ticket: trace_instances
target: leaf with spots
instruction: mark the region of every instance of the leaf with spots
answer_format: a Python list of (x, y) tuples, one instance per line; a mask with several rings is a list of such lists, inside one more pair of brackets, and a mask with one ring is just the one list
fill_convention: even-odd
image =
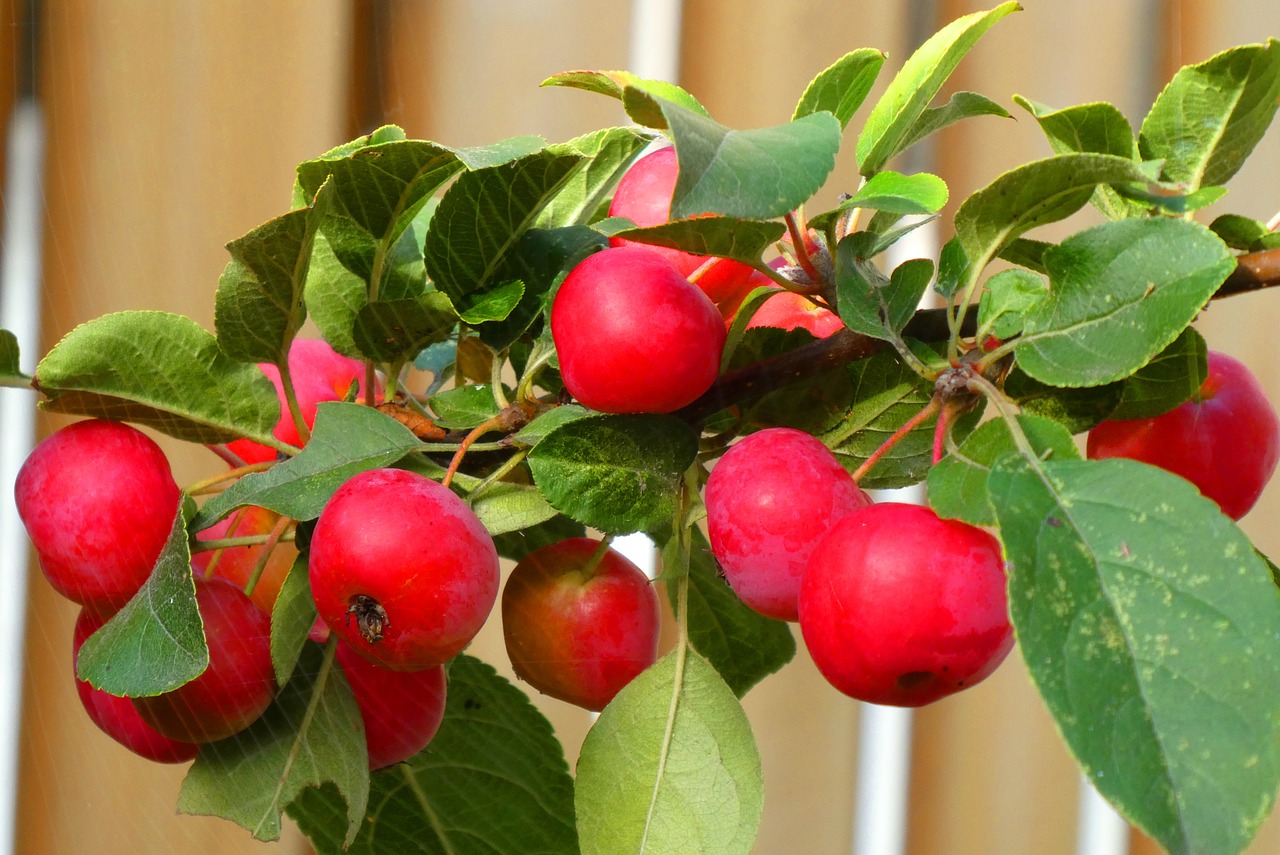
[(305, 791), (287, 810), (321, 855), (395, 853), (399, 855), (575, 855), (578, 851), (573, 809), (573, 783), (561, 747), (551, 727), (523, 693), (495, 673), (489, 665), (462, 654), (449, 667), (445, 718), (432, 743), (405, 763), (370, 775), (369, 813), (353, 843), (344, 848), (345, 803), (332, 786)]
[(1075, 757), (1094, 786), (1127, 817), (1171, 853), (1227, 854), (1242, 851), (1271, 809), (1280, 778), (1280, 598), (1268, 570), (1242, 532), (1187, 481), (1133, 460), (1041, 461), (1014, 454), (995, 463), (988, 487), (1011, 567), (1010, 613), (1029, 672)]

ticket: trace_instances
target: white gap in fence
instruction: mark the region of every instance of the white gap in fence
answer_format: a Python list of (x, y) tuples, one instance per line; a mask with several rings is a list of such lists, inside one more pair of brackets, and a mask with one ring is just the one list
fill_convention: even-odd
[[(11, 497), (17, 473), (33, 446), (35, 434), (34, 405), (31, 392), (23, 389), (0, 388), (0, 495), (6, 498), (0, 502), (0, 855), (12, 855), (16, 842), (19, 755), (29, 552), (28, 539)], [(34, 99), (24, 99), (15, 106), (9, 120), (3, 206), (4, 224), (0, 273), (0, 326), (13, 332), (27, 363), (38, 350), (44, 143), (43, 117)]]

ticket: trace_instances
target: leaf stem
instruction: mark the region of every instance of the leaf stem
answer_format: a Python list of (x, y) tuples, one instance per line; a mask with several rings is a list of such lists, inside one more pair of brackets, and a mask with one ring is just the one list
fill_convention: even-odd
[[(184, 494), (192, 496), (201, 495), (220, 491), (219, 486), (229, 481), (237, 480), (245, 475), (268, 470), (275, 465), (277, 461), (265, 461), (248, 465), (242, 465), (218, 475), (195, 482), (183, 490)], [(215, 445), (211, 450), (217, 450)]]
[(287, 529), (294, 522), (289, 518), (282, 515), (268, 534), (264, 544), (264, 548), (246, 582), (244, 591), (247, 596), (251, 596), (257, 585), (275, 548), (279, 544)]
[(1038, 459), (1036, 453), (1017, 419), (1016, 415), (1010, 408), (1010, 403), (1003, 391), (976, 371), (970, 375), (967, 384), (969, 388), (981, 394), (995, 405), (1001, 418), (1005, 421), (1016, 446), (1023, 455), (1032, 459)]
[(458, 446), (441, 483), (444, 487), (449, 487), (465, 455), (480, 437), (491, 431), (499, 429), (506, 423), (507, 417), (505, 411), (481, 423), (470, 431)]
[[(204, 540), (197, 540), (191, 544), (191, 553), (246, 546), (254, 546), (266, 543), (271, 536), (267, 534), (259, 534)], [(276, 539), (280, 542), (292, 542), (295, 538), (294, 532), (286, 532)]]
[(792, 211), (786, 214), (784, 218), (792, 241), (797, 262), (814, 283), (821, 283), (824, 279), (814, 264), (807, 249), (804, 231), (799, 222), (797, 212)]
[(529, 449), (521, 449), (515, 453), (505, 462), (476, 485), (468, 494), (466, 498), (469, 504), (474, 502), (478, 495), (485, 492), (499, 482), (508, 474), (518, 466), (529, 453)]
[(310, 429), (306, 424), (302, 414), (292, 378), (286, 347), (286, 353), (277, 360), (276, 366), (279, 372), (282, 388), (288, 409), (297, 431), (300, 443), (305, 446), (310, 436)]

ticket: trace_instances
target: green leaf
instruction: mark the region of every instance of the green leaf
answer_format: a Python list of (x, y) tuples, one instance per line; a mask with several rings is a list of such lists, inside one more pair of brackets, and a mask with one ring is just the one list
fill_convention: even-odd
[(887, 279), (863, 256), (865, 242), (875, 237), (863, 232), (842, 239), (837, 246), (835, 274), (838, 312), (842, 321), (852, 330), (877, 339), (893, 341), (899, 338), (903, 328), (913, 315), (933, 275), (933, 262), (928, 259), (913, 259), (900, 264)]
[(594, 416), (593, 412), (584, 407), (574, 404), (558, 406), (539, 415), (512, 437), (514, 442), (528, 447), (536, 446), (541, 440), (564, 424), (573, 421)]
[(1221, 238), (1233, 249), (1250, 252), (1280, 248), (1280, 231), (1272, 231), (1263, 223), (1254, 219), (1237, 215), (1227, 214), (1217, 217), (1210, 225), (1210, 229)]
[(1042, 383), (1030, 377), (1015, 366), (1006, 379), (1003, 389), (1024, 411), (1057, 421), (1074, 434), (1088, 430), (1109, 417), (1118, 405), (1123, 395), (1123, 381), (1093, 387), (1061, 388)]
[(1138, 143), (1142, 158), (1164, 160), (1163, 177), (1192, 189), (1224, 184), (1234, 175), (1264, 135), (1280, 106), (1280, 41), (1269, 39), (1266, 44), (1243, 46), (1224, 51), (1199, 64), (1183, 67), (1163, 90), (1142, 123)]
[(529, 528), (548, 521), (557, 516), (557, 512), (535, 487), (513, 483), (499, 482), (484, 489), (469, 505), (492, 537)]
[(182, 513), (177, 513), (170, 533), (149, 579), (132, 599), (120, 611), (84, 642), (78, 658), (77, 675), (95, 687), (114, 695), (134, 697), (155, 696), (182, 686), (204, 671), (209, 660), (202, 622), (196, 603), (186, 531)]
[(588, 158), (581, 169), (576, 172), (555, 197), (544, 206), (537, 216), (535, 227), (546, 229), (589, 224), (608, 199), (614, 187), (636, 157), (652, 139), (652, 135), (634, 128), (611, 128), (598, 131), (573, 139), (566, 143), (547, 147), (554, 152), (564, 149)]
[(621, 101), (630, 118), (639, 125), (661, 129), (666, 127), (666, 121), (654, 100), (654, 96), (679, 104), (687, 109), (706, 115), (707, 111), (694, 96), (675, 84), (660, 80), (641, 78), (628, 71), (573, 71), (557, 74), (542, 82), (541, 86), (560, 86), (580, 89), (610, 96)]
[(793, 120), (824, 111), (833, 114), (839, 121), (842, 128), (846, 128), (870, 91), (885, 60), (885, 55), (879, 50), (864, 48), (846, 54), (821, 72), (810, 82), (793, 112)]
[(1047, 275), (1047, 270), (1044, 265), (1043, 260), (1044, 251), (1053, 245), (1047, 242), (1025, 238), (1016, 238), (1003, 247), (998, 255), (1001, 259), (1043, 275)]
[(287, 359), (290, 343), (306, 318), (303, 296), (316, 234), (333, 198), (332, 184), (325, 182), (316, 193), (311, 207), (292, 211), (268, 222), (226, 245), (232, 258), (221, 274), (215, 300), (215, 326), (219, 345), (228, 356), (241, 361), (279, 364)]
[(1207, 346), (1202, 336), (1189, 326), (1167, 347), (1146, 365), (1124, 381), (1121, 401), (1109, 415), (1108, 419), (1143, 419), (1158, 416), (1180, 405), (1199, 391), (1207, 376)]
[(697, 438), (688, 425), (673, 416), (652, 414), (599, 416), (567, 422), (542, 439), (527, 458), (535, 481), (552, 507), (572, 518), (606, 533), (615, 534), (657, 530), (672, 520), (682, 474), (693, 461), (697, 451)]
[[(1031, 113), (1046, 136), (1054, 153), (1101, 153), (1134, 160), (1140, 160), (1137, 143), (1133, 130), (1124, 114), (1112, 104), (1105, 102), (1092, 103), (1056, 110), (1015, 94), (1014, 101)], [(1094, 204), (1109, 218), (1116, 219), (1134, 215), (1137, 211), (1110, 187), (1099, 186), (1093, 198)]]
[(1114, 221), (1079, 232), (1044, 253), (1050, 277), (1049, 295), (1028, 310), (1015, 352), (1020, 367), (1034, 378), (1058, 386), (1096, 386), (1129, 376), (1167, 346), (1190, 323), (1236, 265), (1224, 244), (1206, 228), (1189, 220), (1156, 218)]
[(456, 148), (452, 151), (469, 170), (476, 170), (499, 166), (533, 154), (547, 147), (546, 139), (536, 135), (516, 135), (491, 144), (464, 148)]
[(277, 685), (282, 686), (289, 682), (317, 618), (317, 611), (311, 596), (307, 563), (301, 555), (295, 561), (282, 585), (271, 614), (271, 653)]
[(420, 442), (406, 426), (370, 407), (346, 402), (323, 402), (318, 405), (316, 419), (310, 441), (298, 455), (263, 472), (247, 475), (204, 504), (191, 524), (192, 530), (202, 530), (237, 508), (248, 505), (262, 506), (296, 520), (307, 520), (316, 518), (333, 492), (350, 477), (367, 470), (390, 466), (420, 447)]
[(533, 526), (493, 536), (496, 549), (501, 557), (514, 561), (518, 561), (528, 554), (542, 547), (567, 539), (586, 536), (587, 530), (583, 525), (562, 515), (557, 515), (546, 521)]
[(509, 255), (526, 232), (532, 227), (544, 205), (557, 196), (586, 161), (579, 153), (543, 151), (504, 164), (463, 174), (450, 188), (441, 200), (426, 234), (424, 253), (427, 271), (437, 288), (447, 294), (460, 315), (466, 316), (488, 293), (512, 281), (506, 270)]
[(1125, 182), (1144, 183), (1155, 179), (1149, 166), (1111, 155), (1091, 154), (1069, 154), (1032, 162), (1005, 173), (964, 201), (955, 215), (956, 236), (970, 261), (978, 266), (978, 272), (1011, 241), (1033, 228), (1064, 219), (1087, 204), (1097, 186)]
[(880, 171), (890, 158), (905, 149), (918, 120), (960, 61), (987, 30), (1003, 17), (1021, 8), (1017, 2), (1007, 2), (989, 11), (975, 13), (959, 18), (937, 32), (910, 56), (872, 109), (857, 143), (857, 157), (861, 174), (867, 177)]
[(344, 796), (345, 828), (340, 840), (350, 843), (365, 826), (364, 820), (369, 800), (369, 771), (361, 715), (355, 699), (331, 653), (323, 656), (315, 645), (309, 645), (293, 680), (281, 691), (270, 708), (252, 726), (229, 738), (203, 746), (182, 784), (178, 800), (179, 813), (216, 816), (233, 821), (250, 832), (257, 840), (274, 841), (280, 838), (282, 814), (286, 807), (305, 791), (331, 781)]
[(671, 218), (682, 219), (709, 213), (744, 219), (773, 219), (792, 211), (818, 192), (834, 168), (842, 131), (839, 121), (827, 113), (816, 113), (777, 127), (740, 131), (727, 128), (708, 117), (668, 101), (658, 102), (670, 125), (670, 134), (676, 149), (679, 169), (670, 211)]
[(961, 285), (967, 281), (970, 275), (971, 267), (970, 261), (958, 237), (952, 237), (943, 246), (940, 252), (937, 277), (934, 287), (935, 292), (949, 301)]
[(480, 384), (453, 388), (439, 393), (431, 397), (428, 403), (436, 417), (435, 421), (437, 425), (450, 430), (473, 428), (499, 414), (499, 408), (495, 401), (492, 385)]
[[(998, 522), (988, 496), (988, 481), (993, 465), (1004, 456), (1017, 451), (1017, 446), (1005, 419), (994, 419), (977, 427), (958, 449), (947, 455), (930, 469), (927, 480), (928, 504), (941, 517), (958, 519), (975, 526), (994, 526)], [(1017, 416), (1017, 421), (1031, 447), (1040, 459), (1073, 460), (1080, 457), (1070, 432), (1058, 422), (1024, 413)]]
[(474, 326), (493, 321), (504, 321), (520, 303), (524, 295), (525, 287), (522, 281), (516, 279), (502, 282), (477, 297), (460, 316), (463, 321)]
[[(848, 385), (853, 389), (854, 402), (840, 422), (818, 434), (847, 469), (854, 470), (873, 454), (888, 437), (926, 406), (933, 394), (933, 383), (917, 375), (891, 352), (883, 352), (850, 364), (847, 368)], [(930, 419), (903, 437), (863, 478), (860, 484), (864, 489), (895, 488), (918, 483), (924, 479), (932, 462), (933, 434), (937, 419)], [(978, 416), (975, 411), (952, 424), (952, 434), (959, 442), (971, 430)]]
[(948, 126), (968, 118), (989, 115), (1005, 118), (1012, 118), (1008, 111), (996, 102), (985, 96), (978, 93), (963, 91), (954, 94), (944, 106), (927, 108), (916, 120), (899, 144), (899, 152), (904, 151), (930, 135)]
[(726, 217), (706, 217), (689, 220), (682, 220), (651, 227), (628, 229), (617, 232), (615, 236), (642, 243), (674, 248), (699, 255), (734, 259), (749, 264), (758, 264), (764, 252), (781, 238), (787, 227), (781, 223), (743, 220)]
[(948, 197), (947, 185), (938, 176), (927, 173), (906, 175), (886, 170), (870, 177), (854, 195), (840, 204), (838, 211), (854, 208), (868, 208), (901, 215), (935, 213), (946, 204)]
[(1021, 333), (1024, 314), (1047, 295), (1046, 283), (1041, 277), (1026, 270), (1010, 269), (996, 274), (986, 281), (984, 292), (979, 302), (978, 321), (979, 330), (1003, 340)]
[(678, 648), (637, 677), (606, 707), (584, 741), (577, 769), (575, 805), (583, 855), (615, 855), (620, 852), (695, 855), (730, 855), (750, 852), (758, 829), (763, 803), (763, 785), (759, 754), (746, 717), (736, 697), (712, 667), (697, 654)]
[(138, 423), (183, 440), (205, 444), (217, 444), (244, 437), (276, 449), (282, 445), (271, 433), (279, 417), (279, 404), (273, 385), (255, 365), (234, 361), (222, 352), (215, 337), (185, 316), (151, 311), (130, 311), (105, 315), (72, 329), (38, 364), (35, 383), (47, 399), (41, 406), (52, 411)]
[[(766, 394), (750, 405), (744, 421), (753, 427), (790, 427), (812, 433), (819, 433), (841, 423), (855, 402), (855, 390), (845, 366), (836, 366), (829, 370), (819, 371)], [(732, 367), (742, 367), (791, 350), (817, 340), (806, 329), (785, 330), (774, 328), (762, 327), (747, 329), (733, 355)]]
[(375, 361), (392, 363), (408, 361), (430, 345), (447, 340), (453, 334), (459, 319), (447, 297), (438, 291), (430, 291), (419, 297), (367, 303), (356, 312), (352, 338), (353, 342), (363, 356)]
[[(340, 353), (352, 358), (364, 358), (353, 339), (353, 329), (358, 312), (368, 302), (366, 281), (346, 267), (328, 237), (323, 232), (315, 237), (304, 295), (309, 316), (326, 340)], [(367, 236), (360, 233), (353, 223), (348, 223), (348, 228), (369, 250), (372, 258), (372, 245)]]
[[(702, 531), (691, 528), (692, 546), (689, 563), (688, 626), (690, 641), (696, 650), (710, 662), (736, 696), (741, 697), (765, 677), (776, 672), (793, 659), (798, 648), (786, 622), (765, 617), (748, 607), (727, 584)], [(678, 610), (677, 586), (669, 583), (666, 587), (673, 607)], [(674, 538), (668, 541), (669, 548), (678, 545), (678, 540)], [(663, 566), (675, 565), (664, 557)]]
[(1239, 529), (1189, 483), (1164, 471), (1129, 460), (1038, 462), (1012, 456), (995, 465), (989, 484), (1011, 568), (1010, 611), (1024, 659), (1065, 740), (1091, 782), (1120, 812), (1174, 853), (1237, 853), (1245, 847), (1271, 808), (1280, 779), (1280, 600), (1268, 570)]
[(450, 664), (445, 715), (439, 731), (428, 747), (405, 763), (370, 775), (370, 814), (349, 848), (344, 846), (345, 812), (342, 800), (333, 787), (306, 790), (287, 811), (322, 855), (445, 855), (525, 855), (576, 855), (577, 844), (573, 818), (573, 780), (551, 726), (520, 691), (498, 676), (490, 666), (463, 654)]
[(19, 344), (15, 335), (8, 330), (0, 329), (0, 381), (5, 380), (27, 381), (31, 378), (21, 371), (19, 357)]

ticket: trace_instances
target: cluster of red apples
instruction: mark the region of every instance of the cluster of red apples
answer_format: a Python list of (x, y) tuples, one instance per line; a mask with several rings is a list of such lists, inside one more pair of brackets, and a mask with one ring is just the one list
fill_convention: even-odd
[[(802, 431), (771, 426), (733, 444), (712, 469), (705, 488), (708, 538), (728, 584), (749, 607), (770, 618), (797, 622), (819, 671), (842, 693), (874, 703), (918, 706), (973, 685), (995, 670), (1012, 646), (1002, 548), (993, 534), (912, 504), (873, 503), (827, 447)], [(305, 560), (318, 619), (311, 638), (335, 637), (335, 658), (360, 707), (371, 770), (405, 760), (429, 743), (443, 720), (447, 662), (469, 644), (494, 609), (501, 584), (498, 553), (482, 522), (449, 487), (406, 469), (376, 469), (353, 476), (334, 493), (316, 522)], [(670, 413), (706, 394), (719, 373), (727, 327), (748, 292), (773, 280), (741, 263), (615, 239), (612, 246), (587, 257), (572, 270), (555, 295), (549, 320), (565, 387), (577, 402), (604, 413)], [(149, 437), (126, 424), (96, 420), (73, 423), (40, 444), (22, 468), (16, 487), (17, 507), (52, 586), (81, 606), (72, 653), (144, 586), (174, 527), (183, 499), (162, 451)], [(292, 521), (250, 506), (193, 535), (192, 566), (210, 662), (200, 677), (164, 695), (123, 699), (77, 680), (83, 706), (99, 727), (137, 754), (162, 762), (189, 761), (202, 744), (236, 735), (263, 714), (278, 690), (270, 647), (272, 608), (299, 554), (290, 541)], [(658, 656), (659, 605), (649, 578), (605, 543), (578, 537), (534, 550), (510, 571), (500, 607), (507, 649), (516, 674), (542, 693), (598, 711)], [(1089, 457), (1133, 457), (1183, 475), (1237, 520), (1253, 506), (1280, 459), (1280, 423), (1248, 369), (1223, 354), (1209, 353), (1207, 381), (1194, 399), (1156, 419), (1103, 423), (1088, 436)], [(320, 401), (354, 398), (366, 369), (321, 341), (296, 340), (288, 361), (303, 419), (310, 427)], [(677, 173), (674, 149), (665, 148), (641, 158), (620, 182), (609, 213), (648, 227), (667, 221)], [(751, 324), (807, 329), (820, 338), (840, 328), (839, 318), (803, 295), (781, 290), (755, 313)], [(300, 448), (305, 436), (289, 415), (279, 371), (264, 364), (283, 405), (274, 436)], [(237, 464), (272, 462), (273, 450), (242, 439), (218, 451)], [(225, 539), (267, 534), (264, 542), (238, 546)]]

